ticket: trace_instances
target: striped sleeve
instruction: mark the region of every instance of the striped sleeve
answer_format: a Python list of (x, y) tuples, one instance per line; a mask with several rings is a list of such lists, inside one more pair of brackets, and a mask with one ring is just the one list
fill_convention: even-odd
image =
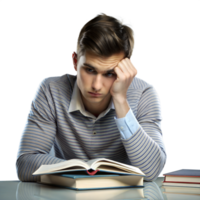
[(28, 121), (26, 125), (22, 136), (16, 164), (18, 177), (22, 181), (35, 181), (39, 180), (40, 176), (32, 176), (32, 173), (36, 170), (43, 164), (52, 164), (64, 161), (64, 160), (54, 157), (49, 155), (49, 152), (53, 144), (55, 137), (56, 131), (55, 114), (53, 109), (53, 103), (50, 97), (51, 95), (49, 91), (45, 89), (45, 79), (40, 86), (35, 98), (32, 103), (30, 112), (28, 116)]
[(137, 115), (136, 117), (140, 125), (140, 126), (134, 134), (130, 138), (126, 140), (122, 140), (123, 143), (130, 161), (132, 165), (137, 167), (141, 169), (146, 175), (145, 180), (150, 181), (155, 180), (158, 176), (162, 170), (165, 164), (166, 160), (166, 156), (164, 144), (160, 124), (161, 120), (161, 116), (160, 105), (157, 95), (155, 91), (152, 87), (148, 87), (143, 93), (138, 104), (137, 111)]

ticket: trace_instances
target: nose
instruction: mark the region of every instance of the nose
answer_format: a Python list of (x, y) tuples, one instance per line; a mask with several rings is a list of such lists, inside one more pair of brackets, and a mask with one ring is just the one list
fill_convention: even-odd
[(102, 80), (103, 82), (101, 75), (102, 74), (99, 74), (95, 76), (92, 83), (92, 87), (93, 91), (97, 92), (101, 90), (102, 86)]

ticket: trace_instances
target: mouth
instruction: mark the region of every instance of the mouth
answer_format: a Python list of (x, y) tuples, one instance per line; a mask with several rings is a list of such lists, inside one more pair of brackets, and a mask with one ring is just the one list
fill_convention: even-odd
[(100, 93), (96, 93), (88, 92), (91, 96), (96, 96), (97, 97), (102, 95)]

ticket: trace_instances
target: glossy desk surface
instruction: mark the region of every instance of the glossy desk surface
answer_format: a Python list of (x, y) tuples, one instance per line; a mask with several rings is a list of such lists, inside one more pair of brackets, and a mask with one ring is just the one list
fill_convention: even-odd
[(126, 200), (131, 199), (145, 199), (154, 200), (158, 199), (160, 200), (164, 199), (177, 200), (179, 199), (184, 200), (200, 200), (200, 188), (190, 188), (162, 186), (163, 177), (159, 177), (156, 181), (150, 182), (144, 182), (144, 188), (136, 189), (137, 188), (119, 189), (93, 190), (78, 191), (62, 188), (50, 186), (32, 182), (8, 181), (0, 181), (0, 200), (16, 200), (14, 199), (21, 200), (49, 200), (47, 199), (56, 200), (66, 199), (73, 200), (96, 200), (100, 199), (104, 200), (109, 199), (117, 200), (122, 199)]

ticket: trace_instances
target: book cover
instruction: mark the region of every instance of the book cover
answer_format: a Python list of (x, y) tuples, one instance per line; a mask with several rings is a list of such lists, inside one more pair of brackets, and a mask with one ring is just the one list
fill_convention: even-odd
[(104, 158), (99, 158), (86, 161), (79, 159), (72, 159), (59, 163), (48, 165), (41, 165), (32, 175), (40, 175), (40, 183), (49, 184), (65, 187), (72, 189), (95, 189), (112, 188), (135, 187), (143, 187), (143, 180), (145, 175), (139, 168), (112, 160)]
[(200, 170), (188, 169), (182, 169), (180, 170), (179, 170), (163, 174), (165, 177), (163, 184), (164, 183), (178, 183), (195, 184), (200, 184)]
[(139, 188), (143, 188), (143, 177), (141, 176), (128, 175), (110, 174), (101, 174), (90, 176), (92, 175), (80, 174), (49, 174), (47, 175), (41, 175), (40, 182), (40, 183), (63, 187), (70, 189), (81, 190), (103, 189), (124, 188), (131, 188), (135, 187)]

